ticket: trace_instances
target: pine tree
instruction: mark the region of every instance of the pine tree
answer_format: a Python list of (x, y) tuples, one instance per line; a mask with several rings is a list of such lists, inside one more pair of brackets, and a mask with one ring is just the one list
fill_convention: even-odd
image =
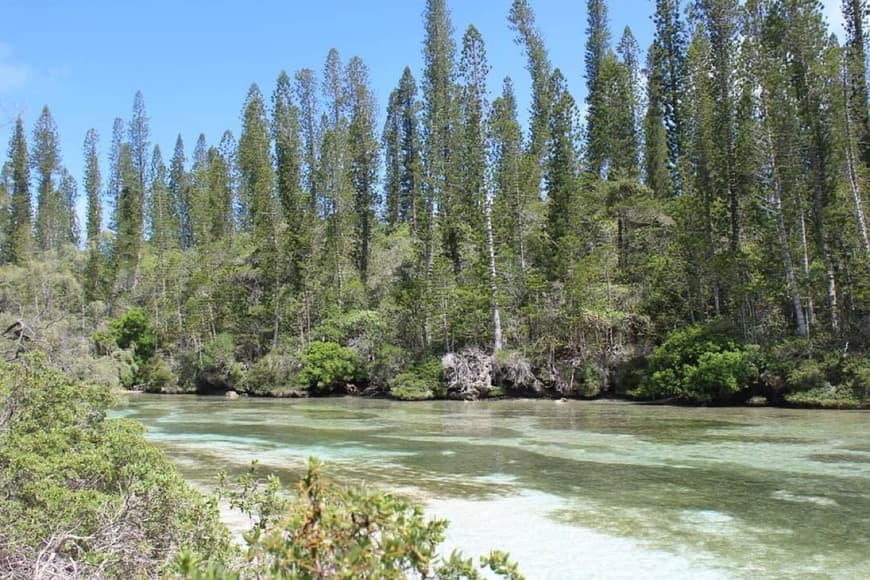
[(680, 16), (680, 0), (656, 0), (656, 7), (654, 15), (655, 31), (653, 46), (654, 55), (651, 60), (655, 68), (651, 71), (661, 92), (662, 115), (667, 134), (669, 161), (675, 193), (682, 192), (683, 155), (685, 147), (684, 97), (685, 89), (687, 37), (684, 25)]
[(218, 149), (227, 169), (227, 192), (230, 197), (228, 201), (229, 205), (229, 212), (226, 217), (227, 221), (226, 228), (228, 235), (233, 235), (236, 230), (238, 203), (239, 173), (238, 164), (238, 143), (233, 133), (229, 130), (225, 130), (218, 145)]
[(239, 162), (241, 195), (250, 214), (247, 220), (250, 224), (256, 243), (264, 250), (273, 246), (275, 229), (275, 201), (273, 195), (273, 176), (271, 163), (269, 127), (263, 98), (258, 86), (254, 84), (250, 89), (244, 106), (242, 132), (239, 144)]
[[(590, 148), (587, 152), (588, 161), (594, 176), (610, 180), (621, 178), (637, 179), (639, 175), (639, 146), (635, 120), (636, 99), (632, 91), (630, 71), (612, 52), (608, 52), (603, 59), (598, 75), (595, 101), (598, 107), (596, 115), (597, 119), (590, 127), (595, 129), (595, 141), (589, 136)], [(597, 159), (592, 157), (594, 151)], [(591, 110), (589, 120), (592, 121)]]
[(80, 241), (80, 227), (76, 211), (76, 207), (78, 196), (78, 186), (76, 180), (66, 168), (61, 167), (58, 182), (58, 194), (61, 210), (60, 214), (62, 219), (59, 223), (60, 232), (59, 243), (63, 244), (66, 243), (74, 246), (78, 246)]
[(735, 77), (737, 58), (740, 9), (738, 0), (695, 0), (695, 8), (701, 21), (710, 46), (710, 73), (712, 77), (712, 96), (715, 101), (713, 124), (713, 138), (718, 145), (714, 151), (713, 185), (717, 196), (723, 199), (728, 208), (730, 223), (729, 240), (731, 253), (736, 254), (740, 248), (740, 194), (737, 181), (737, 119), (736, 115), (737, 99), (740, 93)]
[(608, 137), (606, 133), (606, 118), (610, 113), (600, 81), (601, 70), (605, 65), (605, 60), (611, 53), (611, 38), (607, 5), (605, 0), (587, 0), (587, 10), (586, 49), (584, 58), (587, 89), (586, 102), (588, 107), (586, 128), (587, 146), (587, 160), (591, 174), (601, 177), (607, 164), (608, 150)]
[(410, 68), (406, 67), (401, 78), (398, 89), (398, 102), (401, 128), (400, 135), (401, 168), (399, 202), (399, 219), (404, 223), (410, 223), (412, 231), (418, 238), (422, 235), (425, 224), (425, 208), (423, 175), (422, 142), (420, 116), (421, 106), (417, 98), (417, 84), (411, 72)]
[(8, 261), (14, 264), (22, 265), (30, 258), (32, 243), (32, 228), (30, 182), (30, 165), (28, 161), (28, 154), (23, 122), (20, 116), (16, 120), (14, 131), (9, 144), (8, 155), (11, 174), (9, 192), (9, 217), (6, 254)]
[(100, 280), (101, 254), (99, 245), (102, 225), (101, 190), (102, 186), (97, 149), (99, 137), (96, 130), (90, 128), (86, 135), (84, 143), (84, 188), (87, 201), (86, 206), (86, 223), (87, 259), (85, 274), (84, 291), (86, 303), (97, 299)]
[(139, 176), (129, 143), (123, 143), (120, 148), (118, 165), (121, 182), (121, 188), (117, 208), (117, 229), (113, 254), (114, 267), (118, 270), (126, 268), (135, 268), (139, 259), (142, 240), (143, 228), (142, 199), (143, 193), (139, 188)]
[(464, 225), (465, 236), (475, 243), (479, 253), (483, 256), (485, 247), (484, 225), (483, 221), (485, 203), (489, 194), (487, 187), (487, 137), (486, 122), (489, 116), (489, 104), (487, 84), (490, 69), (482, 36), (474, 26), (469, 26), (463, 38), (459, 70), (462, 83), (460, 107), (462, 130), (462, 143), (459, 151), (460, 159), (460, 194), (457, 198), (458, 217)]
[(337, 49), (330, 49), (324, 66), (322, 83), (323, 109), (320, 132), (319, 163), (317, 178), (318, 195), (317, 206), (324, 219), (325, 230), (319, 258), (321, 272), (324, 276), (320, 281), (333, 289), (335, 299), (340, 307), (344, 308), (346, 290), (352, 270), (353, 190), (351, 179), (349, 152), (349, 123), (347, 115), (347, 99), (345, 71)]
[(547, 268), (551, 280), (556, 280), (565, 273), (566, 262), (571, 256), (565, 254), (564, 242), (572, 232), (572, 216), (575, 212), (575, 207), (577, 184), (577, 156), (575, 138), (576, 105), (567, 88), (566, 81), (560, 70), (556, 69), (553, 74), (550, 92), (553, 98), (553, 104), (550, 125), (551, 144), (547, 163), (546, 180), (548, 203), (547, 211), (546, 232), (550, 244), (546, 251)]
[(503, 80), (502, 94), (493, 102), (489, 122), (490, 141), (492, 150), (493, 181), (494, 193), (494, 215), (497, 240), (504, 240), (518, 262), (521, 271), (525, 271), (528, 265), (528, 242), (530, 214), (530, 207), (534, 201), (527, 190), (522, 187), (521, 175), (522, 163), (522, 131), (518, 118), (517, 105), (512, 82), (509, 77)]
[(445, 0), (427, 0), (424, 16), (425, 36), (423, 53), (424, 63), (424, 72), (422, 84), (423, 105), (424, 169), (425, 177), (423, 227), (424, 257), (428, 272), (431, 268), (433, 253), (433, 220), (437, 212), (442, 228), (443, 248), (453, 264), (454, 273), (461, 270), (458, 233), (458, 218), (452, 214), (451, 200), (454, 193), (450, 179), (451, 171), (455, 168), (453, 135), (455, 116), (454, 84), (455, 80), (455, 57), (456, 51), (450, 14)]
[(178, 134), (170, 164), (168, 186), (172, 211), (175, 218), (173, 225), (176, 229), (173, 233), (178, 241), (179, 246), (184, 250), (192, 246), (191, 208), (190, 187), (188, 175), (185, 168), (186, 160), (183, 140), (180, 134)]
[(745, 33), (746, 37), (747, 67), (750, 80), (758, 87), (759, 137), (762, 161), (758, 172), (760, 185), (766, 189), (771, 200), (772, 214), (776, 232), (776, 242), (786, 281), (786, 289), (794, 316), (797, 333), (805, 337), (809, 335), (812, 307), (804, 301), (799, 286), (796, 263), (790, 241), (791, 237), (785, 210), (787, 202), (799, 197), (799, 170), (795, 166), (796, 157), (793, 153), (798, 132), (798, 124), (793, 113), (794, 104), (789, 95), (787, 77), (779, 61), (780, 39), (775, 21), (768, 20), (768, 6), (766, 0), (747, 2)]
[(147, 187), (146, 177), (148, 168), (150, 148), (150, 136), (149, 119), (146, 112), (144, 98), (141, 91), (137, 91), (134, 96), (132, 115), (128, 127), (128, 136), (135, 175), (137, 181), (136, 186), (140, 191), (145, 192)]
[(359, 57), (353, 57), (348, 63), (346, 71), (348, 97), (350, 112), (349, 139), (351, 180), (354, 191), (354, 255), (357, 271), (364, 284), (367, 280), (370, 255), (370, 247), (375, 225), (375, 208), (379, 201), (376, 190), (379, 165), (378, 143), (376, 137), (376, 103), (370, 87), (368, 68)]
[(190, 204), (190, 218), (191, 238), (193, 247), (204, 245), (212, 241), (210, 237), (211, 219), (214, 210), (211, 197), (212, 193), (209, 188), (208, 169), (208, 147), (204, 133), (200, 134), (194, 147), (189, 178)]
[(303, 288), (306, 263), (311, 253), (312, 221), (315, 217), (310, 210), (310, 206), (303, 191), (303, 144), (301, 135), (300, 112), (293, 99), (293, 89), (289, 76), (282, 71), (278, 78), (275, 91), (272, 98), (272, 131), (274, 140), (277, 189), (278, 198), (283, 211), (283, 216), (287, 226), (285, 254), (288, 256), (290, 281), (295, 292), (299, 292)]
[(842, 0), (842, 12), (845, 20), (846, 40), (846, 51), (847, 95), (850, 124), (853, 128), (853, 138), (857, 141), (863, 163), (866, 167), (870, 167), (870, 111), (868, 105), (867, 66), (867, 59), (866, 50), (867, 38), (865, 32), (866, 19), (870, 10), (867, 0)]
[(7, 240), (9, 233), (9, 211), (10, 207), (9, 192), (9, 188), (6, 182), (10, 180), (11, 167), (7, 161), (0, 168), (0, 265), (4, 264), (7, 259)]
[(626, 26), (618, 43), (616, 51), (628, 74), (629, 90), (631, 97), (629, 105), (634, 123), (636, 139), (639, 143), (641, 132), (643, 100), (641, 88), (641, 67), (640, 58), (641, 54), (640, 47), (630, 27)]
[(384, 183), (385, 221), (391, 228), (399, 225), (399, 207), (401, 188), (402, 166), (401, 137), (402, 132), (401, 113), (399, 102), (399, 90), (396, 88), (391, 91), (388, 101), (385, 123), (381, 135), (381, 142), (384, 153), (385, 177)]
[(240, 181), (239, 195), (248, 213), (243, 218), (243, 223), (249, 224), (255, 251), (255, 263), (260, 275), (260, 285), (264, 300), (260, 306), (264, 314), (271, 313), (271, 340), (273, 347), (277, 344), (280, 327), (280, 298), (279, 294), (280, 276), (279, 250), (277, 242), (276, 218), (278, 209), (274, 194), (274, 177), (272, 168), (270, 134), (264, 99), (257, 84), (253, 84), (249, 89), (242, 115), (242, 129), (238, 150)]
[(150, 193), (148, 214), (149, 218), (150, 241), (159, 256), (177, 247), (179, 242), (178, 233), (179, 228), (178, 216), (173, 210), (171, 194), (168, 183), (168, 174), (159, 145), (155, 145), (152, 153), (148, 181), (148, 185)]
[(317, 83), (315, 71), (308, 69), (302, 69), (295, 74), (295, 82), (296, 101), (299, 107), (300, 128), (302, 137), (303, 163), (302, 167), (303, 189), (307, 198), (311, 215), (316, 215), (317, 210), (316, 205), (319, 194), (317, 180), (320, 136), (318, 126), (318, 103), (316, 87)]
[[(510, 9), (509, 20), (511, 28), (517, 35), (516, 42), (523, 46), (527, 60), (526, 67), (532, 78), (532, 99), (529, 144), (529, 151), (539, 166), (547, 155), (551, 103), (550, 84), (552, 72), (548, 54), (542, 38), (536, 27), (534, 14), (527, 0), (514, 0)], [(540, 179), (540, 169), (532, 180), (536, 190)]]
[(45, 106), (34, 127), (30, 160), (37, 184), (36, 242), (40, 250), (57, 249), (65, 237), (64, 233), (68, 222), (55, 177), (60, 171), (61, 160), (57, 127), (47, 106)]
[(845, 127), (845, 150), (849, 185), (858, 225), (858, 233), (860, 238), (867, 270), (870, 271), (870, 241), (862, 194), (862, 173), (859, 169), (859, 159), (865, 170), (870, 167), (870, 111), (868, 101), (865, 24), (865, 18), (870, 11), (866, 0), (843, 0), (842, 6), (847, 36), (846, 43), (844, 70)]
[(112, 137), (108, 159), (109, 163), (109, 173), (107, 197), (110, 205), (110, 216), (109, 229), (114, 232), (118, 232), (118, 207), (122, 186), (122, 178), (120, 166), (120, 159), (121, 147), (124, 141), (124, 121), (120, 118), (115, 118), (113, 124)]
[(646, 110), (643, 121), (644, 147), (643, 161), (644, 165), (643, 175), (645, 183), (659, 199), (670, 197), (674, 191), (669, 168), (669, 151), (664, 123), (664, 106), (661, 82), (658, 72), (660, 68), (654, 61), (657, 55), (652, 46), (647, 54)]
[(233, 233), (233, 209), (234, 191), (232, 171), (232, 160), (217, 147), (210, 147), (206, 153), (207, 181), (211, 210), (208, 220), (207, 236), (210, 243), (216, 243), (223, 242), (228, 245)]
[(829, 69), (834, 49), (830, 44), (820, 7), (814, 0), (789, 0), (783, 3), (781, 16), (787, 25), (782, 39), (783, 61), (787, 64), (799, 118), (806, 129), (804, 144), (807, 152), (806, 162), (812, 171), (807, 177), (812, 195), (812, 217), (816, 249), (825, 272), (829, 324), (834, 334), (840, 331), (840, 310), (836, 276), (826, 213), (833, 200), (837, 168), (832, 116), (834, 111), (830, 86), (832, 79), (838, 78), (838, 69)]

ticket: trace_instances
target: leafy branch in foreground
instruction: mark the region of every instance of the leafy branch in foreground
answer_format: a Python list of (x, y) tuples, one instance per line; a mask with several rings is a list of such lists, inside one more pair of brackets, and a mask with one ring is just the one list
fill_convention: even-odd
[(444, 542), (447, 520), (426, 518), (421, 507), (394, 496), (375, 491), (337, 486), (322, 477), (320, 461), (311, 458), (306, 475), (298, 482), (293, 499), (283, 497), (277, 478), (255, 479), (255, 466), (238, 480), (238, 489), (224, 494), (231, 506), (245, 512), (254, 522), (254, 526), (244, 537), (248, 547), (245, 562), (236, 569), (227, 569), (223, 563), (206, 562), (184, 554), (176, 560), (176, 572), (184, 578), (418, 578), (422, 579), (451, 578), (483, 578), (478, 568), (487, 568), (501, 577), (517, 580), (524, 578), (505, 552), (495, 551), (479, 559), (479, 564), (455, 551), (446, 557), (439, 554), (439, 546)]

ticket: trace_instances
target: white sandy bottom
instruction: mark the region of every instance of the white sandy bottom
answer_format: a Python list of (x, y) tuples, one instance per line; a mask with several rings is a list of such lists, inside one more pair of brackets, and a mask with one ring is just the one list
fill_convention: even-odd
[(455, 548), (467, 555), (483, 555), (493, 548), (509, 552), (527, 578), (538, 579), (617, 579), (656, 578), (701, 580), (727, 578), (727, 573), (681, 556), (647, 548), (634, 540), (607, 535), (584, 527), (561, 523), (547, 516), (564, 508), (566, 504), (556, 496), (535, 492), (527, 492), (519, 495), (492, 500), (478, 501), (456, 499), (432, 500), (427, 503), (427, 514), (451, 521), (444, 547), (446, 555)]

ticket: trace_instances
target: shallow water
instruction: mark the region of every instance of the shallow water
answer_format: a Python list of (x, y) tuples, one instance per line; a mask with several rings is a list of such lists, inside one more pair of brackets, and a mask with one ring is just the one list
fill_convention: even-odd
[(479, 554), (493, 547), (509, 550), (529, 578), (865, 578), (870, 563), (870, 413), (757, 409), (703, 409), (642, 406), (605, 402), (502, 401), (470, 404), (449, 402), (403, 403), (357, 399), (281, 400), (138, 396), (131, 396), (115, 412), (146, 424), (150, 438), (165, 449), (188, 479), (198, 486), (213, 487), (217, 471), (241, 472), (255, 459), (288, 482), (296, 481), (310, 455), (319, 456), (333, 479), (369, 484), (416, 497), (426, 503), (430, 512), (450, 519), (449, 544)]

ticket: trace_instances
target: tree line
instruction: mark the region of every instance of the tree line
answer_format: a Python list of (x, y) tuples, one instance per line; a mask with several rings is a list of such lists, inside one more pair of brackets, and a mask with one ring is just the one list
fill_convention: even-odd
[[(151, 316), (165, 373), (186, 383), (249, 384), (250, 391), (294, 377), (315, 343), (349, 348), (363, 372), (346, 373), (341, 383), (388, 384), (409, 373), (403, 386), (427, 384), (431, 357), (476, 347), (510, 361), (492, 370), (509, 384), (594, 395), (631, 383), (637, 362), (676, 332), (714, 325), (724, 344), (758, 344), (767, 358), (755, 366), (774, 370), (793, 389), (833, 386), (851, 376), (867, 397), (870, 320), (870, 251), (864, 206), (870, 166), (870, 120), (865, 47), (866, 0), (842, 0), (846, 34), (842, 43), (830, 32), (818, 0), (655, 0), (653, 43), (644, 52), (629, 28), (614, 36), (606, 0), (587, 0), (584, 104), (578, 103), (550, 58), (530, 1), (514, 0), (507, 17), (531, 79), (531, 105), (524, 123), (510, 77), (493, 96), (484, 38), (473, 25), (457, 36), (446, 0), (425, 1), (423, 67), (417, 74), (405, 67), (382, 112), (375, 101), (366, 63), (330, 50), (322, 69), (280, 73), (269, 97), (252, 84), (244, 102), (239, 137), (227, 131), (216, 145), (200, 136), (190, 154), (180, 135), (167, 165), (159, 145), (152, 146), (143, 95), (137, 92), (129, 121), (115, 119), (106, 170), (99, 165), (99, 135), (91, 129), (84, 141), (84, 240), (75, 213), (78, 186), (61, 164), (56, 127), (47, 106), (33, 127), (29, 144), (21, 118), (15, 123), (0, 184), (0, 260), (8, 265), (3, 310), (32, 320), (52, 308), (70, 313), (69, 331), (87, 337), (135, 304)], [(39, 287), (22, 273), (36, 262), (62, 271)], [(82, 300), (63, 294), (70, 284), (81, 286)], [(111, 215), (101, 216), (102, 199), (110, 200)]]

